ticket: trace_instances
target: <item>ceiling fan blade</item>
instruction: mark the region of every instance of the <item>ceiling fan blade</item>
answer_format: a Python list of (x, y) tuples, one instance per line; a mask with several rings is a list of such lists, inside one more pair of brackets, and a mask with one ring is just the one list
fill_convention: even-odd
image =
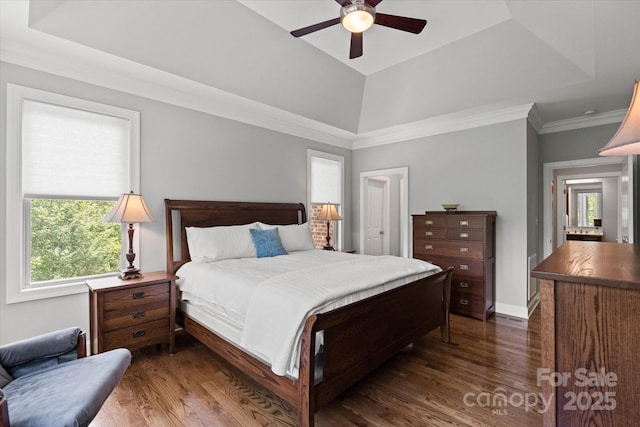
[(376, 13), (375, 20), (375, 24), (413, 33), (418, 35), (423, 30), (427, 23), (427, 21), (423, 19), (418, 19), (386, 14)]
[(351, 33), (351, 39), (350, 54), (349, 58), (352, 59), (362, 56), (363, 52), (363, 33)]
[(375, 8), (378, 4), (382, 2), (384, 0), (366, 0), (366, 4), (367, 2), (370, 6)]
[(346, 3), (350, 3), (352, 1), (350, 0), (336, 0), (337, 3), (341, 5), (339, 6), (345, 6)]
[(336, 18), (322, 22), (306, 27), (291, 31), (291, 35), (295, 37), (299, 37), (337, 24), (340, 23), (340, 18)]

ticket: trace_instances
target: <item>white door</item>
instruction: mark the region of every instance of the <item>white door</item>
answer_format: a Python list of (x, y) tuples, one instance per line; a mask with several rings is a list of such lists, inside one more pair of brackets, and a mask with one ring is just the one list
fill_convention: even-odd
[(384, 228), (384, 212), (385, 190), (386, 182), (374, 179), (368, 179), (366, 187), (367, 192), (366, 197), (367, 202), (365, 207), (366, 211), (365, 238), (365, 254), (372, 255), (383, 255)]

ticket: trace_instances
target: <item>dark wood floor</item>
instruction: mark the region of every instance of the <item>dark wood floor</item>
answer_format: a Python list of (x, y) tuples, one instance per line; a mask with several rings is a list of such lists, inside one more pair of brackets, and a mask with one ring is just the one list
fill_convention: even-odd
[[(535, 401), (542, 389), (536, 385), (536, 370), (540, 365), (540, 314), (538, 309), (529, 321), (497, 315), (484, 322), (452, 314), (452, 342), (446, 345), (439, 340), (439, 330), (430, 333), (372, 373), (318, 413), (315, 418), (318, 426), (541, 426), (543, 404)], [(92, 424), (93, 427), (121, 425), (138, 426), (292, 426), (296, 424), (294, 411), (276, 396), (263, 389), (202, 345), (186, 336), (177, 337), (177, 353), (169, 357), (165, 347), (158, 352), (154, 347), (135, 352), (131, 366)]]

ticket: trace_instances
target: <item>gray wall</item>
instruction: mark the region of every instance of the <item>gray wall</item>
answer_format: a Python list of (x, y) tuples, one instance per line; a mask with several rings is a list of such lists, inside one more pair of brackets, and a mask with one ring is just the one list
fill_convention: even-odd
[[(155, 219), (154, 223), (142, 225), (140, 230), (141, 246), (137, 251), (136, 265), (146, 271), (165, 270), (164, 198), (219, 200), (300, 202), (307, 203), (307, 148), (345, 156), (345, 200), (351, 200), (351, 151), (236, 122), (202, 113), (5, 63), (0, 63), (0, 95), (2, 110), (6, 112), (6, 86), (8, 82), (135, 110), (141, 112), (141, 191)], [(63, 327), (77, 325), (88, 331), (88, 307), (86, 294), (82, 294), (6, 305), (5, 258), (3, 251), (0, 256), (0, 344)], [(5, 164), (6, 132), (2, 132), (0, 138), (1, 143), (0, 182), (4, 190), (6, 177)], [(344, 215), (345, 246), (350, 247), (350, 206), (346, 203)], [(0, 204), (3, 213), (0, 225), (0, 241), (4, 242), (6, 199), (3, 189)], [(6, 129), (6, 113), (0, 115), (0, 129)]]
[(539, 197), (541, 186), (540, 187), (542, 173), (541, 166), (539, 162), (539, 136), (530, 123), (527, 123), (527, 221), (528, 225), (527, 232), (527, 238), (528, 242), (527, 251), (529, 255), (538, 254), (538, 235), (541, 231), (538, 213), (539, 209), (541, 196)]
[(419, 214), (427, 210), (442, 210), (441, 203), (460, 202), (459, 210), (497, 210), (496, 251), (497, 310), (526, 317), (527, 297), (527, 251), (528, 247), (527, 202), (528, 183), (527, 178), (527, 121), (523, 119), (510, 122), (386, 145), (356, 150), (353, 153), (352, 173), (353, 195), (352, 199), (354, 243), (359, 243), (359, 173), (368, 171), (409, 166), (409, 214)]
[(604, 146), (611, 138), (615, 133), (619, 127), (619, 123), (610, 124), (554, 133), (539, 135), (540, 147), (540, 164), (545, 163), (594, 158), (598, 158), (598, 150)]

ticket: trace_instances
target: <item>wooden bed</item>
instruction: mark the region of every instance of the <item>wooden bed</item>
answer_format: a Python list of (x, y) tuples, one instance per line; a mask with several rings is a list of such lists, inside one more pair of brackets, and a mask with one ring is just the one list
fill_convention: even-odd
[[(313, 426), (315, 413), (360, 379), (418, 338), (440, 326), (443, 342), (449, 342), (449, 308), (451, 268), (442, 272), (360, 301), (325, 313), (310, 316), (306, 321), (302, 335), (298, 380), (274, 374), (268, 366), (214, 333), (184, 313), (180, 313), (185, 331), (298, 410), (299, 426)], [(298, 224), (307, 221), (304, 204), (173, 200), (165, 199), (167, 251), (167, 270), (174, 274), (182, 264), (190, 261), (185, 228), (191, 226), (205, 227), (227, 225), (238, 225), (259, 221), (275, 225)], [(317, 331), (324, 331), (323, 373), (320, 383), (315, 377), (315, 340)]]

